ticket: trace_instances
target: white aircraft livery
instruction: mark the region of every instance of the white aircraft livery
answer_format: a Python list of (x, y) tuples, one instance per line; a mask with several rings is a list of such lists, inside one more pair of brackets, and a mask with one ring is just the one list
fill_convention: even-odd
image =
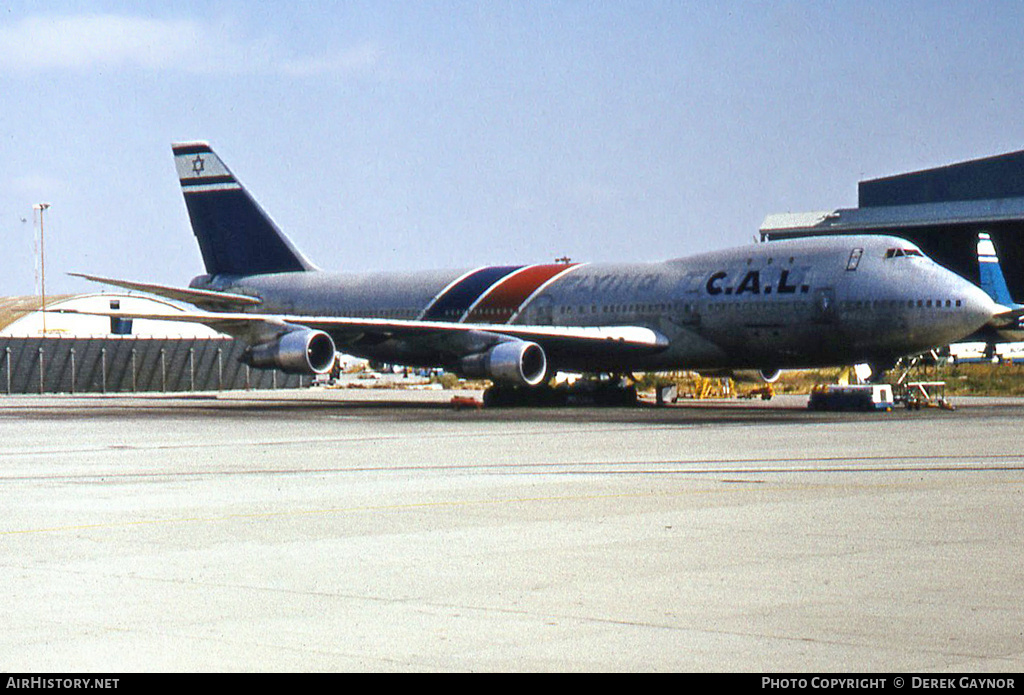
[(251, 366), (311, 374), (330, 371), (338, 351), (378, 361), (411, 366), (440, 367), (468, 377), (487, 378), (500, 385), (528, 388), (542, 385), (557, 371), (612, 373), (690, 369), (758, 369), (767, 380), (780, 369), (866, 363), (883, 372), (899, 358), (953, 342), (985, 326), (1015, 325), (1019, 311), (1001, 305), (978, 287), (930, 260), (911, 242), (892, 236), (837, 236), (775, 241), (652, 263), (556, 263), (492, 266), (420, 272), (335, 273), (319, 270), (286, 237), (206, 142), (173, 144), (176, 166), (191, 223), (207, 270), (185, 288), (89, 276), (82, 277), (189, 303), (197, 310), (130, 316), (202, 323), (246, 342), (244, 361)]

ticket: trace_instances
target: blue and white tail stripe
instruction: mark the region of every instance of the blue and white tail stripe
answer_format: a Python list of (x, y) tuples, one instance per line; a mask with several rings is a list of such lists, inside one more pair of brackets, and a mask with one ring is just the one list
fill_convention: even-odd
[(206, 142), (174, 144), (173, 150), (178, 177), (185, 194), (200, 193), (212, 191), (240, 190), (241, 186), (227, 167), (213, 151)]
[(998, 258), (990, 234), (982, 232), (978, 236), (978, 241), (977, 250), (979, 262), (986, 263), (999, 263)]
[(1013, 301), (1010, 293), (993, 243), (989, 234), (983, 232), (978, 235), (977, 251), (979, 266), (979, 286), (996, 302), (1004, 306), (1011, 307), (1019, 306)]

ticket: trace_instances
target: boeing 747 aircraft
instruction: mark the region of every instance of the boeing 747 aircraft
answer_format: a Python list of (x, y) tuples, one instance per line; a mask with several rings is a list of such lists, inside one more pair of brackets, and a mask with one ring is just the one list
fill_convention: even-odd
[(173, 144), (178, 176), (206, 270), (186, 288), (87, 276), (82, 277), (193, 304), (196, 311), (130, 316), (199, 322), (246, 342), (245, 360), (250, 366), (313, 374), (330, 371), (337, 351), (382, 362), (433, 367), (516, 387), (538, 387), (557, 371), (624, 374), (638, 371), (756, 369), (768, 380), (781, 369), (869, 363), (882, 372), (897, 359), (958, 340), (985, 325), (1015, 325), (1018, 312), (999, 305), (982, 290), (927, 258), (914, 244), (894, 236), (840, 236), (769, 242), (654, 263), (561, 263), (491, 266), (409, 273), (338, 273), (319, 270), (284, 235), (206, 142)]

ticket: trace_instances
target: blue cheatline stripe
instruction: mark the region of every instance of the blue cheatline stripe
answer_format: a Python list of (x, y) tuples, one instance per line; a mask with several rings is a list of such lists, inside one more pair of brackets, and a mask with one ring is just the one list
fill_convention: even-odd
[(423, 320), (446, 321), (458, 321), (475, 301), (493, 285), (508, 275), (524, 266), (492, 266), (483, 268), (470, 274), (458, 282), (434, 302), (432, 306), (423, 314)]

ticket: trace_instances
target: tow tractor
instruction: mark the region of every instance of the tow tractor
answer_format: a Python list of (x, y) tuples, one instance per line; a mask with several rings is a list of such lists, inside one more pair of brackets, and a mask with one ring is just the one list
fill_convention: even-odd
[(832, 411), (855, 410), (891, 410), (894, 402), (892, 388), (889, 384), (873, 384), (869, 385), (821, 385), (815, 386), (810, 395), (807, 408), (814, 410), (828, 410)]

